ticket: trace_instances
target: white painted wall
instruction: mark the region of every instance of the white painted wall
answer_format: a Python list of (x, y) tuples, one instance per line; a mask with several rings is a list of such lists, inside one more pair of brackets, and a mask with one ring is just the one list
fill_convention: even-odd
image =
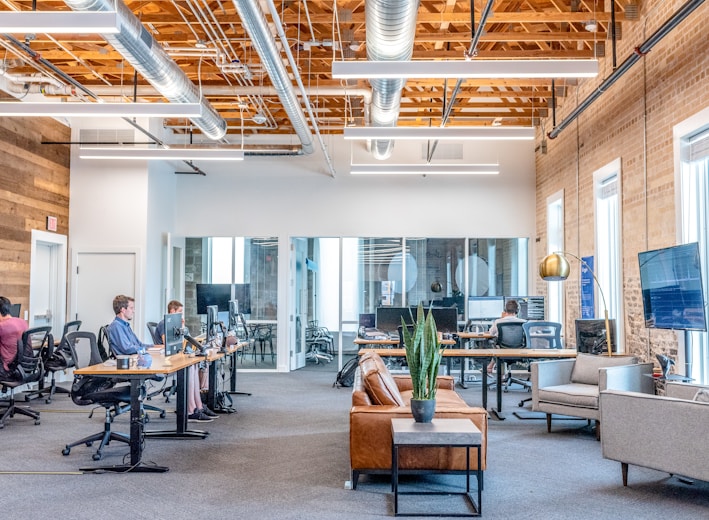
[[(137, 247), (143, 252), (139, 267), (144, 282), (136, 296), (138, 312), (134, 326), (140, 337), (145, 337), (145, 322), (159, 318), (164, 276), (164, 237), (168, 231), (177, 242), (191, 236), (277, 236), (279, 240), (279, 287), (287, 287), (288, 250), (290, 238), (296, 236), (333, 236), (528, 237), (532, 248), (535, 225), (535, 181), (533, 142), (473, 143), (465, 144), (465, 160), (469, 162), (499, 162), (500, 174), (493, 176), (354, 176), (349, 174), (350, 162), (372, 161), (369, 155), (360, 150), (353, 153), (350, 144), (339, 137), (327, 137), (327, 142), (337, 174), (331, 178), (320, 151), (309, 157), (249, 157), (241, 163), (215, 164), (206, 161), (198, 165), (207, 172), (207, 176), (173, 175), (173, 171), (186, 169), (178, 162), (147, 166), (147, 162), (123, 161), (106, 162), (80, 160), (76, 152), (72, 153), (70, 220), (70, 248), (75, 249), (99, 246), (107, 248)], [(398, 142), (395, 148), (395, 161), (420, 160), (421, 144)], [(279, 297), (278, 336), (287, 338), (287, 290), (282, 290)], [(286, 370), (286, 350), (278, 352), (284, 363), (279, 369)]]

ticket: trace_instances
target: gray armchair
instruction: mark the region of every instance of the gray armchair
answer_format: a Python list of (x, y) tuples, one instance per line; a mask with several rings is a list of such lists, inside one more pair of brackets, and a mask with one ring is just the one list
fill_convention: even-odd
[(531, 363), (532, 397), (532, 410), (546, 413), (547, 429), (551, 433), (552, 413), (584, 418), (596, 421), (596, 437), (600, 440), (600, 426), (599, 397), (601, 390), (612, 389), (650, 393), (654, 392), (654, 383), (651, 377), (644, 374), (652, 374), (653, 363), (638, 364), (638, 358), (629, 356), (614, 356), (592, 355), (579, 353), (576, 359), (553, 360)]
[[(621, 462), (623, 486), (627, 486), (628, 464), (645, 467), (709, 482), (709, 434), (706, 429), (709, 422), (709, 402), (699, 400), (709, 398), (709, 387), (680, 383), (667, 382), (665, 396), (648, 395), (640, 393), (609, 390), (601, 392), (601, 420), (603, 425), (602, 452), (604, 458)], [(697, 390), (704, 390), (699, 396)]]

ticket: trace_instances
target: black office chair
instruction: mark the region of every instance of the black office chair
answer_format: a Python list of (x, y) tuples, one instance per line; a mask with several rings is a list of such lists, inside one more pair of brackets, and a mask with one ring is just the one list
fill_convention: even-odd
[(157, 330), (158, 322), (147, 322), (146, 325), (149, 331), (152, 340), (154, 344), (159, 345), (163, 344), (163, 339), (157, 334)]
[(51, 374), (50, 388), (41, 393), (49, 391), (45, 401), (47, 404), (51, 403), (54, 393), (63, 393), (70, 394), (70, 390), (56, 385), (56, 373), (74, 367), (74, 360), (69, 346), (66, 342), (66, 335), (70, 332), (78, 331), (82, 323), (79, 319), (74, 321), (68, 322), (64, 325), (61, 341), (52, 354), (45, 362), (45, 372)]
[[(114, 440), (129, 444), (129, 435), (112, 431), (111, 425), (115, 416), (128, 410), (130, 406), (130, 384), (117, 385), (115, 380), (104, 376), (75, 375), (72, 386), (71, 395), (73, 402), (80, 406), (97, 405), (104, 407), (105, 411), (104, 429), (100, 432), (90, 435), (72, 443), (66, 445), (61, 453), (66, 456), (70, 455), (71, 448), (83, 444), (90, 447), (96, 441), (101, 441), (98, 449), (92, 456), (93, 460), (101, 460), (104, 447)], [(102, 362), (95, 335), (87, 331), (75, 331), (67, 334), (66, 340), (72, 352), (76, 368), (82, 368)]]
[[(496, 344), (498, 348), (517, 348), (527, 348), (523, 326), (523, 322), (503, 322), (497, 323), (497, 333)], [(528, 359), (524, 358), (510, 358), (502, 360), (505, 366), (504, 390), (507, 391), (512, 383), (518, 384), (527, 389), (531, 389), (531, 382), (527, 379), (520, 379), (512, 376), (511, 367), (516, 364), (524, 363), (528, 363)]]
[(44, 351), (53, 346), (53, 338), (51, 334), (51, 327), (37, 327), (25, 331), (19, 341), (12, 379), (0, 381), (0, 385), (3, 393), (10, 391), (10, 398), (4, 402), (7, 406), (0, 419), (0, 429), (4, 428), (6, 418), (12, 418), (17, 413), (34, 419), (35, 426), (40, 424), (40, 413), (28, 407), (17, 407), (15, 397), (15, 388), (27, 384), (41, 381), (44, 376), (43, 359)]
[[(561, 340), (561, 331), (562, 325), (556, 322), (542, 321), (527, 321), (523, 326), (527, 348), (538, 349), (559, 349), (563, 348)], [(531, 401), (531, 397), (520, 400), (518, 407), (523, 407), (525, 403)]]

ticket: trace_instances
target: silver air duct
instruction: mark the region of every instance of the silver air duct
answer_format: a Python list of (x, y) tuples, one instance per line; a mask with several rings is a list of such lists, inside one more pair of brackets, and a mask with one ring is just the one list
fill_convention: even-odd
[(116, 34), (106, 34), (101, 36), (110, 44), (148, 81), (168, 100), (175, 103), (200, 103), (202, 107), (202, 116), (190, 119), (211, 140), (221, 140), (226, 134), (226, 122), (208, 101), (201, 96), (199, 90), (149, 33), (121, 0), (65, 0), (66, 4), (75, 11), (103, 12), (116, 10), (120, 31)]
[(244, 28), (250, 37), (253, 44), (285, 110), (302, 145), (302, 149), (305, 154), (313, 154), (313, 138), (303, 112), (293, 89), (286, 69), (280, 58), (280, 54), (263, 13), (258, 6), (256, 0), (232, 0), (242, 22)]
[[(365, 0), (367, 58), (371, 61), (408, 61), (412, 58), (417, 14), (419, 4), (418, 0)], [(396, 127), (400, 109), (401, 93), (407, 79), (371, 79), (372, 95), (371, 124), (376, 127)], [(392, 154), (393, 140), (375, 140), (372, 147), (374, 158), (381, 160), (386, 159)]]

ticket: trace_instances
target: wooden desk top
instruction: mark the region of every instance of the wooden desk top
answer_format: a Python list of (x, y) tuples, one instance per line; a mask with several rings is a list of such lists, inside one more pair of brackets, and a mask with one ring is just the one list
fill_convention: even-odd
[(491, 339), (495, 337), (488, 332), (459, 332), (457, 334), (459, 338), (464, 339)]
[[(491, 357), (510, 358), (575, 358), (577, 354), (576, 349), (447, 349), (443, 351), (443, 357), (476, 357), (487, 358)], [(372, 351), (383, 357), (405, 357), (405, 353), (404, 349), (395, 348), (397, 349), (363, 349), (359, 351), (360, 356), (366, 352)]]
[(115, 376), (142, 375), (146, 376), (164, 374), (170, 374), (190, 366), (198, 363), (204, 359), (203, 357), (190, 357), (183, 354), (177, 354), (169, 357), (167, 363), (165, 356), (159, 353), (150, 352), (152, 359), (152, 363), (150, 368), (140, 368), (133, 366), (128, 369), (117, 369), (115, 362), (112, 364), (101, 363), (74, 370), (74, 374), (85, 375), (110, 375)]
[(225, 352), (220, 352), (218, 351), (207, 355), (206, 360), (210, 362), (218, 360), (227, 355), (232, 354), (237, 351), (248, 345), (248, 342), (243, 341), (230, 345), (228, 345)]

